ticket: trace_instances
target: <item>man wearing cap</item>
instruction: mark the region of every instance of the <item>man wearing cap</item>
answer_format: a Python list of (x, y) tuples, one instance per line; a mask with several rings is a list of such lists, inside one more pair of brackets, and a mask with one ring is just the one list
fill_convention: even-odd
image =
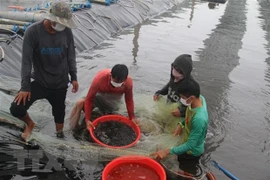
[[(51, 9), (43, 21), (37, 22), (27, 28), (24, 37), (22, 53), (21, 78), (21, 89), (11, 104), (10, 111), (12, 115), (20, 119), (26, 123), (26, 127), (21, 136), (22, 139), (26, 141), (35, 125), (34, 121), (30, 117), (27, 111), (36, 100), (43, 99), (47, 99), (52, 107), (52, 114), (54, 118), (56, 126), (56, 133), (57, 137), (64, 137), (63, 132), (63, 128), (65, 112), (65, 102), (68, 85), (70, 81), (73, 87), (72, 92), (75, 93), (78, 91), (77, 73), (75, 55), (75, 49), (73, 35), (71, 29), (76, 27), (69, 5), (63, 2), (57, 2), (52, 4)], [(31, 82), (31, 78), (35, 79)]]

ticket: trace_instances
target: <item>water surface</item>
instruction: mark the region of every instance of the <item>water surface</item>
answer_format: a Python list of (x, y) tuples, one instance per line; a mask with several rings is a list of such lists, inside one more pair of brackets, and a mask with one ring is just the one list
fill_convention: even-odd
[[(78, 56), (78, 74), (80, 86), (80, 91), (76, 94), (68, 93), (67, 104), (67, 110), (68, 114), (74, 102), (80, 97), (85, 96), (94, 75), (101, 69), (110, 68), (117, 63), (124, 63), (129, 67), (130, 75), (134, 81), (135, 106), (138, 114), (140, 109), (148, 106), (155, 91), (165, 85), (169, 79), (171, 62), (180, 54), (187, 53), (192, 55), (194, 63), (193, 75), (200, 84), (202, 93), (207, 100), (210, 119), (209, 130), (206, 142), (206, 150), (201, 162), (205, 170), (214, 172), (218, 179), (227, 179), (222, 173), (214, 168), (210, 161), (215, 160), (235, 175), (241, 179), (255, 179), (266, 180), (270, 179), (269, 169), (270, 165), (270, 122), (269, 118), (270, 112), (270, 69), (269, 65), (270, 45), (270, 30), (269, 26), (270, 10), (270, 3), (266, 0), (257, 1), (253, 0), (230, 0), (225, 4), (218, 4), (214, 6), (205, 1), (187, 1), (163, 14), (127, 30), (120, 35), (105, 41), (102, 45), (95, 49), (82, 52)], [(51, 175), (60, 179), (68, 177), (99, 179), (104, 165), (86, 162), (81, 164), (80, 170), (71, 175), (66, 172), (59, 172)], [(48, 116), (47, 123), (40, 125), (40, 132), (51, 136), (54, 132), (54, 125), (52, 118)], [(68, 135), (68, 141), (75, 141), (72, 135)], [(49, 107), (42, 110), (49, 111)]]

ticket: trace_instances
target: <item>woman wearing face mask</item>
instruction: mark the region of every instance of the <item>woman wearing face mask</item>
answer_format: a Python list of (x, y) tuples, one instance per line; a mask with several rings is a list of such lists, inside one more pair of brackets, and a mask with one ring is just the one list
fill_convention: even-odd
[[(182, 83), (184, 79), (193, 79), (192, 75), (191, 77), (191, 72), (193, 68), (192, 59), (191, 55), (187, 54), (183, 54), (179, 56), (175, 59), (175, 60), (171, 65), (171, 76), (169, 82), (160, 90), (159, 90), (155, 93), (153, 98), (155, 101), (159, 99), (160, 95), (167, 95), (167, 102), (170, 103), (180, 102), (180, 97), (178, 91), (178, 85)], [(175, 110), (172, 113), (173, 116), (178, 117), (184, 117), (184, 113), (186, 109), (186, 106), (181, 103), (179, 107)]]
[(121, 102), (122, 96), (124, 95), (125, 100), (128, 113), (129, 119), (135, 121), (135, 123), (139, 123), (135, 118), (134, 113), (133, 90), (133, 84), (132, 80), (128, 75), (128, 69), (125, 65), (121, 64), (117, 64), (111, 69), (106, 69), (99, 71), (93, 80), (86, 97), (78, 101), (72, 111), (70, 118), (70, 126), (73, 130), (78, 124), (80, 117), (81, 111), (83, 110), (85, 114), (85, 121), (88, 128), (92, 124), (90, 120), (93, 108), (98, 107), (102, 114), (112, 113), (118, 110), (118, 108)]

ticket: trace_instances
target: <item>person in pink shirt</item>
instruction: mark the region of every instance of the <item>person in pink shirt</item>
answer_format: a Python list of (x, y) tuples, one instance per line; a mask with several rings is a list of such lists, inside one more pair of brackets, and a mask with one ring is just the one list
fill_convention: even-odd
[(98, 72), (94, 78), (88, 92), (87, 96), (77, 101), (71, 113), (70, 120), (70, 126), (73, 130), (78, 124), (80, 117), (81, 111), (83, 110), (85, 114), (85, 121), (87, 128), (92, 125), (90, 120), (92, 111), (97, 106), (102, 113), (103, 114), (112, 113), (118, 110), (123, 96), (124, 94), (124, 97), (128, 114), (130, 120), (133, 120), (138, 125), (138, 121), (135, 119), (134, 112), (133, 89), (133, 84), (132, 80), (128, 75), (128, 69), (126, 65), (122, 64), (117, 64), (111, 69), (105, 69)]

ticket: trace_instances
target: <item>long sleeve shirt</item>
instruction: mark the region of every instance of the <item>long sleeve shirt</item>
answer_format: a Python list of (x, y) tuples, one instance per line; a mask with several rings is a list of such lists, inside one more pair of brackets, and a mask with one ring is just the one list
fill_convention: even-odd
[(133, 119), (134, 117), (134, 111), (133, 90), (133, 84), (132, 79), (128, 76), (121, 87), (113, 87), (111, 84), (111, 71), (110, 69), (107, 69), (99, 71), (93, 80), (86, 97), (84, 106), (85, 116), (85, 121), (90, 120), (93, 104), (94, 99), (97, 93), (109, 93), (114, 94), (118, 96), (124, 94), (125, 96), (126, 107), (128, 112), (129, 119)]
[(204, 151), (204, 142), (206, 137), (208, 125), (208, 115), (206, 102), (204, 97), (200, 96), (203, 105), (200, 107), (191, 109), (189, 105), (186, 111), (185, 121), (179, 123), (181, 123), (181, 124), (184, 135), (184, 143), (177, 147), (175, 147), (170, 150), (170, 154), (177, 154), (179, 155), (185, 153), (195, 156), (197, 156), (201, 155)]
[(48, 33), (45, 28), (42, 20), (28, 27), (25, 33), (23, 43), (22, 55), (21, 78), (22, 78), (21, 85), (21, 91), (31, 91), (31, 87), (30, 85), (32, 76), (40, 85), (46, 88), (52, 89), (56, 89), (67, 88), (69, 80), (69, 74), (72, 81), (77, 79), (77, 72), (75, 56), (75, 49), (73, 35), (71, 29), (67, 28), (63, 31), (52, 34)]
[(178, 91), (178, 87), (181, 82), (174, 82), (172, 78), (162, 89), (157, 91), (155, 94), (158, 95), (167, 95), (167, 102), (170, 103), (178, 102), (179, 103), (179, 107), (178, 108), (181, 114), (181, 117), (183, 117), (185, 116), (185, 112), (187, 107), (180, 103), (179, 101), (180, 99), (180, 95)]

